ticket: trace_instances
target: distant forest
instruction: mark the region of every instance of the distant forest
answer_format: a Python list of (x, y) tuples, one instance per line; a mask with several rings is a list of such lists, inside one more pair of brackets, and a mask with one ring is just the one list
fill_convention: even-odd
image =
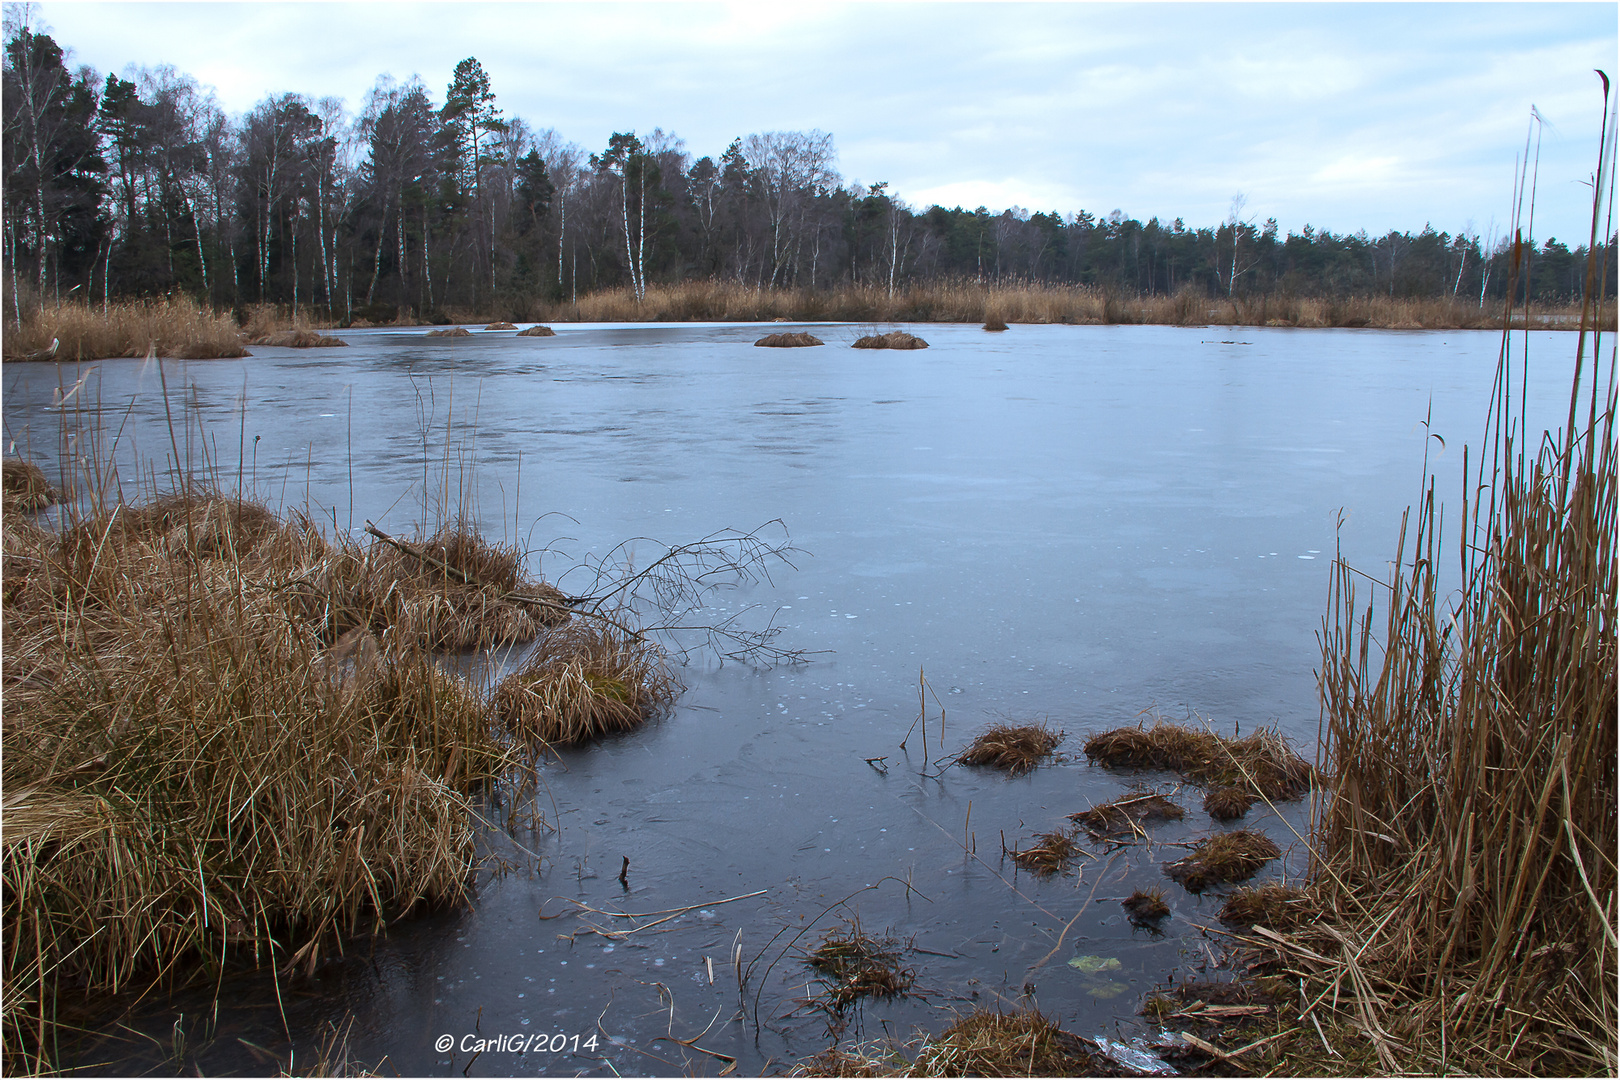
[[(1221, 224), (1204, 227), (1124, 215), (910, 206), (884, 183), (847, 183), (837, 171), (833, 136), (822, 132), (766, 132), (737, 138), (717, 156), (692, 157), (681, 139), (663, 131), (616, 134), (595, 153), (503, 112), (487, 74), (475, 58), (458, 63), (441, 100), (420, 81), (380, 77), (355, 116), (342, 101), (287, 94), (267, 98), (242, 117), (229, 117), (197, 81), (167, 66), (138, 72), (133, 81), (66, 66), (63, 49), (48, 35), (8, 24), (4, 49), (3, 142), (7, 317), (56, 300), (106, 301), (184, 293), (221, 310), (261, 302), (325, 312), (333, 320), (423, 318), (446, 308), (491, 312), (535, 296), (555, 303), (592, 292), (698, 279), (730, 280), (751, 287), (831, 288), (852, 285), (895, 289), (937, 280), (1085, 285), (1126, 297), (1194, 290), (1211, 297), (1395, 297), (1500, 303), (1507, 278), (1509, 237), (1435, 231), (1339, 234), (1307, 227), (1296, 234), (1245, 216), (1241, 197)], [(1534, 250), (1527, 289), (1537, 301), (1566, 302), (1580, 295), (1587, 247), (1548, 238)], [(1615, 285), (1613, 237), (1606, 246), (1608, 295)]]

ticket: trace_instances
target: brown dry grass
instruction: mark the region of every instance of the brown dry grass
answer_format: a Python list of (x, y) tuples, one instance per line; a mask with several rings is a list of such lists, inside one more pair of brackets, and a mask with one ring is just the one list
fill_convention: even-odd
[[(1337, 558), (1322, 640), (1323, 753), (1335, 772), (1313, 839), (1312, 893), (1332, 918), (1317, 943), (1341, 959), (1320, 977), (1353, 979), (1355, 1018), (1371, 1033), (1385, 1069), (1420, 1061), (1425, 1069), (1524, 1075), (1614, 1074), (1618, 1067), (1616, 898), (1620, 893), (1620, 791), (1616, 768), (1616, 469), (1613, 346), (1578, 338), (1567, 421), (1559, 430), (1528, 440), (1514, 395), (1525, 361), (1506, 334), (1483, 446), (1464, 492), (1478, 496), (1463, 509), (1447, 553), (1432, 476), (1400, 534), (1393, 574), (1367, 598), (1367, 580)], [(1282, 947), (1283, 962), (1320, 971), (1289, 948)], [(1590, 268), (1589, 293), (1603, 288), (1595, 262)], [(1461, 588), (1440, 579), (1442, 565), (1460, 576)]]
[(1000, 332), (1008, 330), (1008, 324), (998, 316), (990, 316), (983, 325), (983, 330), (991, 332)]
[(227, 315), (213, 315), (184, 300), (124, 301), (110, 306), (106, 313), (81, 303), (60, 305), (33, 312), (20, 327), (8, 327), (4, 336), (7, 361), (47, 349), (53, 338), (60, 340), (53, 361), (71, 362), (120, 357), (140, 357), (152, 352), (160, 356), (187, 359), (232, 358), (246, 356), (235, 322)]
[(914, 350), (928, 348), (928, 343), (921, 338), (902, 331), (892, 331), (887, 333), (860, 337), (851, 346), (858, 349), (883, 349)]
[(3, 505), (6, 512), (33, 513), (45, 508), (60, 499), (59, 493), (48, 481), (42, 469), (34, 463), (17, 458), (4, 458), (0, 466), (0, 488), (3, 492)]
[(517, 336), (522, 337), (552, 337), (556, 336), (555, 331), (551, 328), (547, 326), (538, 324), (527, 328), (518, 332)]
[(1029, 772), (1042, 761), (1052, 756), (1064, 736), (1062, 731), (1055, 732), (1045, 725), (1025, 725), (995, 724), (974, 739), (972, 743), (954, 759), (958, 764), (996, 767), (1016, 776)]
[(804, 961), (816, 972), (824, 984), (821, 992), (809, 999), (808, 1003), (832, 1012), (841, 1012), (865, 997), (892, 998), (903, 994), (910, 989), (916, 973), (902, 965), (903, 943), (892, 937), (879, 938), (865, 933), (856, 919), (828, 933)]
[(1227, 898), (1217, 916), (1223, 921), (1248, 927), (1258, 925), (1281, 931), (1294, 930), (1312, 921), (1317, 915), (1315, 903), (1305, 890), (1275, 882), (1271, 882), (1257, 887), (1242, 887), (1233, 891)]
[(1099, 837), (1117, 833), (1137, 831), (1143, 823), (1183, 819), (1183, 809), (1161, 794), (1147, 793), (1128, 796), (1094, 807), (1089, 810), (1069, 815), (1070, 819), (1093, 835)]
[(324, 335), (306, 327), (298, 327), (291, 329), (279, 330), (250, 338), (247, 343), (252, 346), (302, 348), (329, 347), (346, 347), (349, 343), (334, 336)]
[(1032, 836), (1032, 845), (1021, 850), (1015, 849), (1005, 852), (1019, 867), (1044, 876), (1054, 874), (1066, 870), (1081, 850), (1068, 833), (1060, 831), (1052, 831)]
[(444, 903), (462, 898), (474, 857), (470, 789), (509, 768), (512, 753), (493, 736), (484, 703), (466, 682), (439, 669), (423, 651), (391, 642), (336, 657), (287, 582), (310, 579), (329, 549), (303, 520), (282, 520), (262, 506), (214, 496), (185, 495), (143, 505), (99, 507), (57, 533), (22, 528), (5, 515), (7, 570), (3, 612), (5, 968), (4, 1018), (9, 1069), (46, 1066), (52, 1003), (64, 986), (86, 991), (138, 990), (231, 960), (310, 964), (343, 934), (368, 930), (420, 903)]
[(1247, 880), (1260, 870), (1267, 862), (1280, 856), (1281, 852), (1277, 845), (1262, 833), (1250, 830), (1214, 834), (1200, 842), (1190, 855), (1165, 866), (1165, 873), (1192, 893), (1201, 893), (1212, 885)]
[(434, 338), (462, 338), (472, 336), (471, 332), (463, 327), (458, 326), (449, 328), (429, 331), (424, 336)]
[(754, 343), (756, 347), (765, 347), (784, 348), (821, 346), (825, 344), (822, 340), (806, 332), (791, 332), (789, 333), (773, 333), (760, 338)]
[(484, 330), (496, 331), (517, 330), (518, 328), (514, 323), (506, 321), (498, 321), (487, 324)]
[(680, 686), (663, 651), (653, 642), (613, 625), (580, 617), (544, 635), (518, 668), (495, 686), (494, 711), (520, 738), (545, 744), (572, 745), (606, 734), (631, 730), (660, 715), (672, 701)]
[(934, 1077), (966, 1077), (1094, 1076), (1117, 1074), (1118, 1070), (1090, 1049), (1086, 1041), (1061, 1029), (1057, 1024), (1034, 1009), (1005, 1013), (981, 1009), (956, 1021), (939, 1036), (924, 1042), (907, 1074)]
[(1137, 889), (1121, 903), (1134, 923), (1150, 923), (1169, 915), (1171, 910), (1166, 902), (1164, 891), (1155, 887), (1145, 890)]
[(1203, 808), (1213, 819), (1224, 822), (1234, 820), (1245, 815), (1256, 799), (1252, 793), (1236, 787), (1217, 787), (1207, 792), (1203, 802)]
[(1313, 776), (1312, 766), (1292, 750), (1286, 739), (1275, 730), (1262, 729), (1240, 739), (1223, 737), (1210, 732), (1157, 719), (1152, 725), (1118, 729), (1092, 736), (1084, 746), (1087, 759), (1115, 768), (1159, 769), (1172, 770), (1197, 783), (1241, 788), (1271, 799), (1295, 798), (1309, 790)]
[[(1395, 299), (1373, 296), (1337, 300), (1280, 297), (1228, 300), (1185, 291), (1172, 295), (1140, 297), (1113, 295), (1085, 286), (1018, 284), (991, 286), (969, 281), (940, 280), (900, 287), (891, 296), (884, 287), (844, 286), (833, 289), (760, 289), (730, 281), (708, 280), (649, 286), (640, 303), (627, 288), (580, 296), (578, 303), (533, 303), (531, 317), (553, 322), (736, 321), (832, 321), (862, 323), (929, 322), (963, 323), (1092, 324), (1224, 325), (1420, 329), (1500, 328), (1503, 319), (1500, 306), (1481, 308), (1465, 301)], [(1579, 306), (1535, 306), (1530, 317), (1533, 328), (1573, 328), (1579, 317)], [(1604, 326), (1614, 327), (1615, 311), (1612, 299), (1604, 307)]]

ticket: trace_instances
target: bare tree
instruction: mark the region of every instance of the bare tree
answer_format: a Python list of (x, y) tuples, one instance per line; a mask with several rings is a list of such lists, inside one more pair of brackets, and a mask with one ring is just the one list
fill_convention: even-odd
[(768, 132), (750, 135), (744, 140), (743, 150), (749, 164), (759, 177), (771, 232), (771, 284), (781, 283), (790, 252), (794, 250), (802, 232), (806, 204), (818, 188), (830, 186), (839, 180), (833, 166), (836, 156), (832, 135), (818, 130), (806, 132)]

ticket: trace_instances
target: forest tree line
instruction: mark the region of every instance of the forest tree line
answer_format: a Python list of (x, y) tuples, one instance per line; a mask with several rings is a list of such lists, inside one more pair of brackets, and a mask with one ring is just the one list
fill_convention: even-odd
[[(504, 112), (484, 67), (473, 57), (458, 63), (441, 98), (419, 79), (378, 78), (356, 115), (341, 100), (288, 93), (266, 98), (242, 117), (227, 116), (210, 91), (170, 66), (138, 70), (132, 79), (69, 68), (64, 50), (47, 34), (8, 24), (4, 49), (4, 243), (12, 319), (29, 306), (81, 298), (90, 303), (183, 293), (220, 310), (261, 302), (325, 312), (333, 320), (427, 318), (448, 308), (486, 312), (519, 310), (530, 297), (557, 302), (595, 291), (701, 279), (816, 290), (851, 285), (893, 290), (929, 280), (1086, 285), (1124, 296), (1164, 295), (1191, 289), (1214, 298), (1255, 296), (1445, 298), (1482, 305), (1504, 298), (1511, 238), (1472, 230), (1337, 234), (1309, 227), (1283, 234), (1273, 218), (1257, 223), (1238, 196), (1224, 222), (1206, 227), (1106, 213), (911, 207), (884, 183), (849, 183), (837, 172), (833, 137), (820, 131), (763, 132), (736, 138), (717, 156), (694, 157), (670, 132), (616, 133), (595, 153)], [(1556, 304), (1580, 297), (1587, 248), (1548, 237), (1534, 248), (1527, 285), (1532, 299)], [(1608, 295), (1615, 284), (1613, 238), (1606, 245)]]

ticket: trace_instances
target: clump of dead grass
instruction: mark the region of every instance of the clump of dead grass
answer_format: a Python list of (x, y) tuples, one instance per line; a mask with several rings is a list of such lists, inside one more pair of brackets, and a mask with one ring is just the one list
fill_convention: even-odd
[(1161, 794), (1149, 792), (1131, 795), (1070, 815), (1069, 818), (1093, 836), (1098, 838), (1125, 832), (1138, 832), (1144, 823), (1182, 819), (1184, 815), (1182, 808)]
[(857, 920), (853, 920), (830, 932), (807, 956), (805, 963), (817, 973), (824, 985), (823, 991), (808, 1000), (810, 1004), (831, 1012), (841, 1012), (863, 998), (890, 998), (902, 995), (911, 988), (916, 973), (902, 964), (903, 943), (892, 937), (879, 938), (865, 933)]
[(580, 617), (542, 636), (520, 666), (494, 687), (493, 706), (497, 716), (521, 738), (548, 744), (574, 744), (611, 733), (631, 730), (658, 716), (672, 701), (680, 686), (663, 651), (655, 643), (613, 624)]
[(472, 336), (471, 332), (463, 327), (458, 326), (449, 328), (429, 331), (424, 336), (434, 338), (460, 338)]
[(1216, 787), (1207, 792), (1203, 801), (1203, 808), (1213, 819), (1224, 822), (1237, 819), (1245, 815), (1255, 800), (1255, 796), (1249, 792), (1236, 787)]
[(1191, 892), (1200, 893), (1212, 885), (1248, 880), (1268, 862), (1282, 853), (1275, 843), (1262, 833), (1250, 830), (1237, 830), (1211, 836), (1200, 842), (1191, 854), (1165, 866), (1166, 874)]
[(1196, 783), (1240, 788), (1271, 799), (1292, 799), (1309, 790), (1314, 774), (1313, 767), (1295, 752), (1279, 732), (1266, 728), (1240, 738), (1227, 738), (1208, 731), (1157, 719), (1152, 725), (1118, 729), (1094, 735), (1086, 743), (1084, 751), (1088, 759), (1110, 767), (1162, 769), (1173, 771)]
[(1060, 1028), (1055, 1022), (1033, 1009), (1005, 1013), (982, 1009), (958, 1020), (937, 1037), (924, 1042), (907, 1074), (915, 1076), (962, 1077), (1099, 1076), (1118, 1072), (1088, 1048), (1086, 1041)]
[(519, 331), (516, 336), (523, 337), (551, 337), (556, 336), (555, 332), (551, 327), (538, 324)]
[(251, 346), (264, 347), (312, 348), (325, 347), (346, 347), (349, 343), (335, 336), (321, 334), (310, 328), (298, 326), (291, 329), (277, 330), (250, 338), (247, 343)]
[(1316, 916), (1315, 905), (1309, 894), (1300, 888), (1276, 882), (1270, 882), (1257, 887), (1242, 887), (1235, 890), (1228, 896), (1218, 915), (1222, 921), (1245, 926), (1261, 926), (1280, 931), (1290, 931), (1311, 922)]
[(887, 333), (860, 337), (851, 346), (858, 349), (885, 349), (914, 350), (927, 348), (928, 344), (925, 340), (904, 331), (892, 331)]
[(990, 316), (983, 325), (983, 330), (991, 332), (1000, 332), (1008, 330), (1008, 325), (1003, 319), (998, 316)]
[(754, 343), (756, 347), (775, 347), (779, 348), (820, 346), (825, 344), (822, 340), (806, 332), (791, 332), (789, 333), (773, 333), (760, 338)]
[(1066, 870), (1081, 851), (1068, 832), (1052, 831), (1034, 835), (1031, 846), (1021, 849), (1012, 849), (1005, 852), (1021, 868), (1046, 876)]
[(1020, 725), (1000, 723), (993, 725), (975, 738), (971, 744), (954, 759), (959, 764), (1000, 768), (1013, 776), (1024, 775), (1053, 754), (1064, 736), (1062, 731), (1054, 731), (1044, 724)]
[(1169, 915), (1171, 911), (1162, 889), (1155, 887), (1144, 890), (1140, 889), (1135, 890), (1122, 903), (1132, 922), (1140, 924), (1151, 924)]
[(4, 458), (0, 465), (0, 489), (3, 493), (3, 504), (6, 511), (29, 513), (37, 512), (58, 501), (60, 495), (37, 464), (18, 458)]
[(517, 330), (517, 326), (514, 323), (506, 321), (498, 321), (487, 324), (484, 329), (491, 331), (498, 331)]

